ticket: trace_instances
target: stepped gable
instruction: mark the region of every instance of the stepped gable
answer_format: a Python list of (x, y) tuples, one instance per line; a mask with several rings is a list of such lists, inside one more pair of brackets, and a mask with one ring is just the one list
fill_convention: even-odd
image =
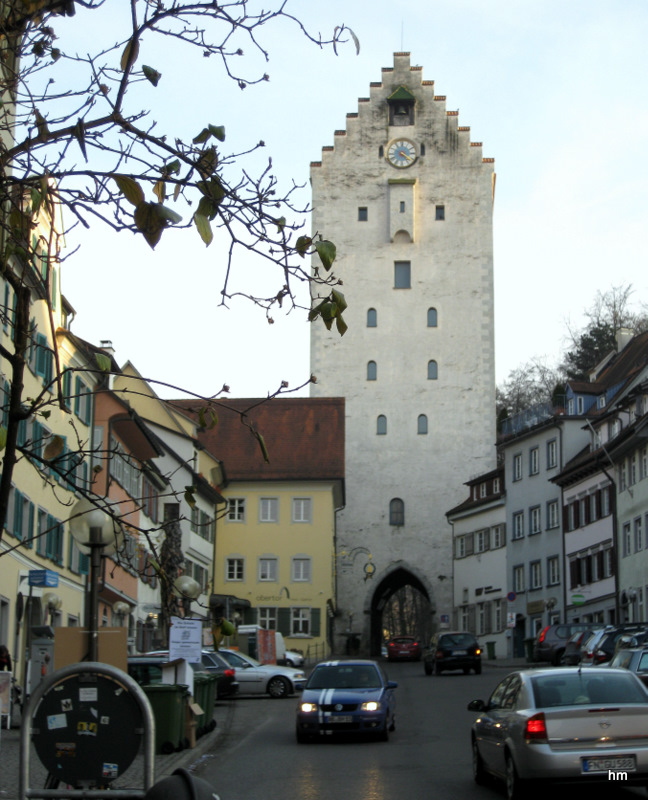
[[(358, 111), (346, 113), (346, 129), (334, 130), (334, 146), (326, 145), (322, 147), (322, 160), (311, 162), (310, 167), (318, 168), (339, 149), (349, 146), (346, 139), (360, 139), (364, 119), (384, 114), (386, 100), (406, 96), (415, 98), (417, 110), (425, 119), (422, 125), (429, 126), (430, 109), (434, 107), (434, 112), (439, 130), (436, 135), (452, 142), (456, 139), (461, 147), (482, 148), (482, 142), (470, 142), (470, 126), (458, 126), (459, 110), (446, 110), (446, 95), (435, 95), (435, 82), (431, 80), (423, 80), (423, 68), (419, 66), (410, 66), (410, 52), (395, 52), (394, 57), (394, 67), (382, 67), (382, 81), (370, 83), (370, 96), (358, 98)], [(483, 163), (493, 164), (494, 158), (482, 158)]]
[[(223, 462), (228, 481), (280, 480), (344, 480), (345, 402), (343, 398), (267, 398), (233, 399), (225, 398), (214, 403), (213, 410), (219, 420), (212, 430), (198, 429), (198, 441), (208, 451)], [(195, 420), (206, 403), (199, 400), (171, 400), (170, 405)], [(269, 463), (265, 463), (259, 441), (250, 433), (249, 425), (263, 437), (269, 456)], [(240, 413), (246, 414), (242, 423)]]

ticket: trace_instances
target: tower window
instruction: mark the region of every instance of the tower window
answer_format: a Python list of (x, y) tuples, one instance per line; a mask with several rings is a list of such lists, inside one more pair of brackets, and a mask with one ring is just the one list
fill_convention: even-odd
[(396, 261), (394, 264), (394, 288), (398, 289), (411, 288), (411, 262), (407, 261)]
[(390, 501), (389, 514), (390, 525), (395, 526), (404, 526), (404, 503), (402, 499), (398, 498), (394, 498)]
[(420, 154), (421, 156), (425, 156), (425, 144), (423, 143), (421, 143), (419, 148)]
[(385, 146), (381, 145), (379, 147), (379, 158), (383, 158), (384, 156), (384, 147)]
[(437, 310), (432, 307), (428, 309), (427, 316), (427, 327), (437, 327), (438, 322), (437, 321)]
[(428, 420), (426, 414), (422, 414), (418, 416), (417, 427), (417, 433), (420, 435), (426, 435), (428, 432)]
[(370, 308), (367, 312), (367, 324), (366, 322), (367, 327), (377, 327), (377, 312), (375, 308)]
[(443, 205), (437, 205), (435, 209), (435, 218), (437, 221), (441, 221), (445, 220), (445, 206)]
[(367, 221), (368, 219), (368, 208), (366, 207), (358, 207), (358, 221)]
[(430, 360), (428, 363), (428, 380), (436, 380), (438, 377), (438, 366), (436, 360)]
[(367, 365), (367, 381), (377, 381), (377, 365), (375, 361), (369, 361)]
[(405, 213), (406, 207), (405, 201), (400, 201), (400, 213)]
[(377, 424), (376, 431), (377, 435), (387, 435), (387, 419), (385, 415), (379, 415), (377, 418)]

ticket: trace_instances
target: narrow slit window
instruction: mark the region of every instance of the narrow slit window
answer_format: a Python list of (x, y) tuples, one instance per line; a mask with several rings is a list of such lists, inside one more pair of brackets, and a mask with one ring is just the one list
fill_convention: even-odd
[(437, 309), (431, 307), (428, 309), (427, 316), (427, 327), (437, 327), (438, 323)]
[(369, 361), (367, 365), (367, 381), (377, 381), (377, 365), (375, 361)]
[(422, 414), (418, 416), (417, 429), (417, 433), (420, 435), (427, 435), (428, 431), (428, 420), (426, 414)]
[(368, 221), (368, 208), (366, 207), (358, 207), (358, 221), (365, 222), (363, 221)]
[(428, 363), (428, 380), (437, 380), (438, 376), (438, 366), (436, 360), (430, 360)]
[(377, 435), (387, 435), (387, 419), (385, 415), (379, 415), (377, 418), (377, 424), (376, 431)]
[(445, 206), (443, 205), (437, 205), (435, 211), (435, 218), (437, 221), (441, 221), (445, 220)]

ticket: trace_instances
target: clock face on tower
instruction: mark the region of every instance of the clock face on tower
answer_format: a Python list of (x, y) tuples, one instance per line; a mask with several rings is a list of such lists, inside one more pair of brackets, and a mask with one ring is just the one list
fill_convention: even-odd
[(411, 166), (415, 161), (417, 157), (416, 148), (413, 142), (407, 139), (397, 139), (389, 144), (387, 150), (387, 160), (394, 166), (398, 168), (405, 168)]

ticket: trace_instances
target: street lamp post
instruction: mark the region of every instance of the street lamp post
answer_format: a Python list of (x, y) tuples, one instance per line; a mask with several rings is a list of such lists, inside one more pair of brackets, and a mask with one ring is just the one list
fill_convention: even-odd
[(175, 579), (173, 585), (174, 591), (182, 600), (182, 604), (185, 616), (189, 617), (191, 602), (199, 597), (202, 591), (200, 584), (194, 579), (188, 575), (181, 575)]
[(89, 660), (95, 663), (98, 659), (98, 594), (102, 554), (113, 554), (118, 546), (117, 536), (118, 530), (112, 518), (102, 509), (88, 499), (83, 499), (76, 503), (72, 510), (73, 516), (70, 520), (70, 531), (81, 552), (90, 556), (88, 628), (89, 636)]

